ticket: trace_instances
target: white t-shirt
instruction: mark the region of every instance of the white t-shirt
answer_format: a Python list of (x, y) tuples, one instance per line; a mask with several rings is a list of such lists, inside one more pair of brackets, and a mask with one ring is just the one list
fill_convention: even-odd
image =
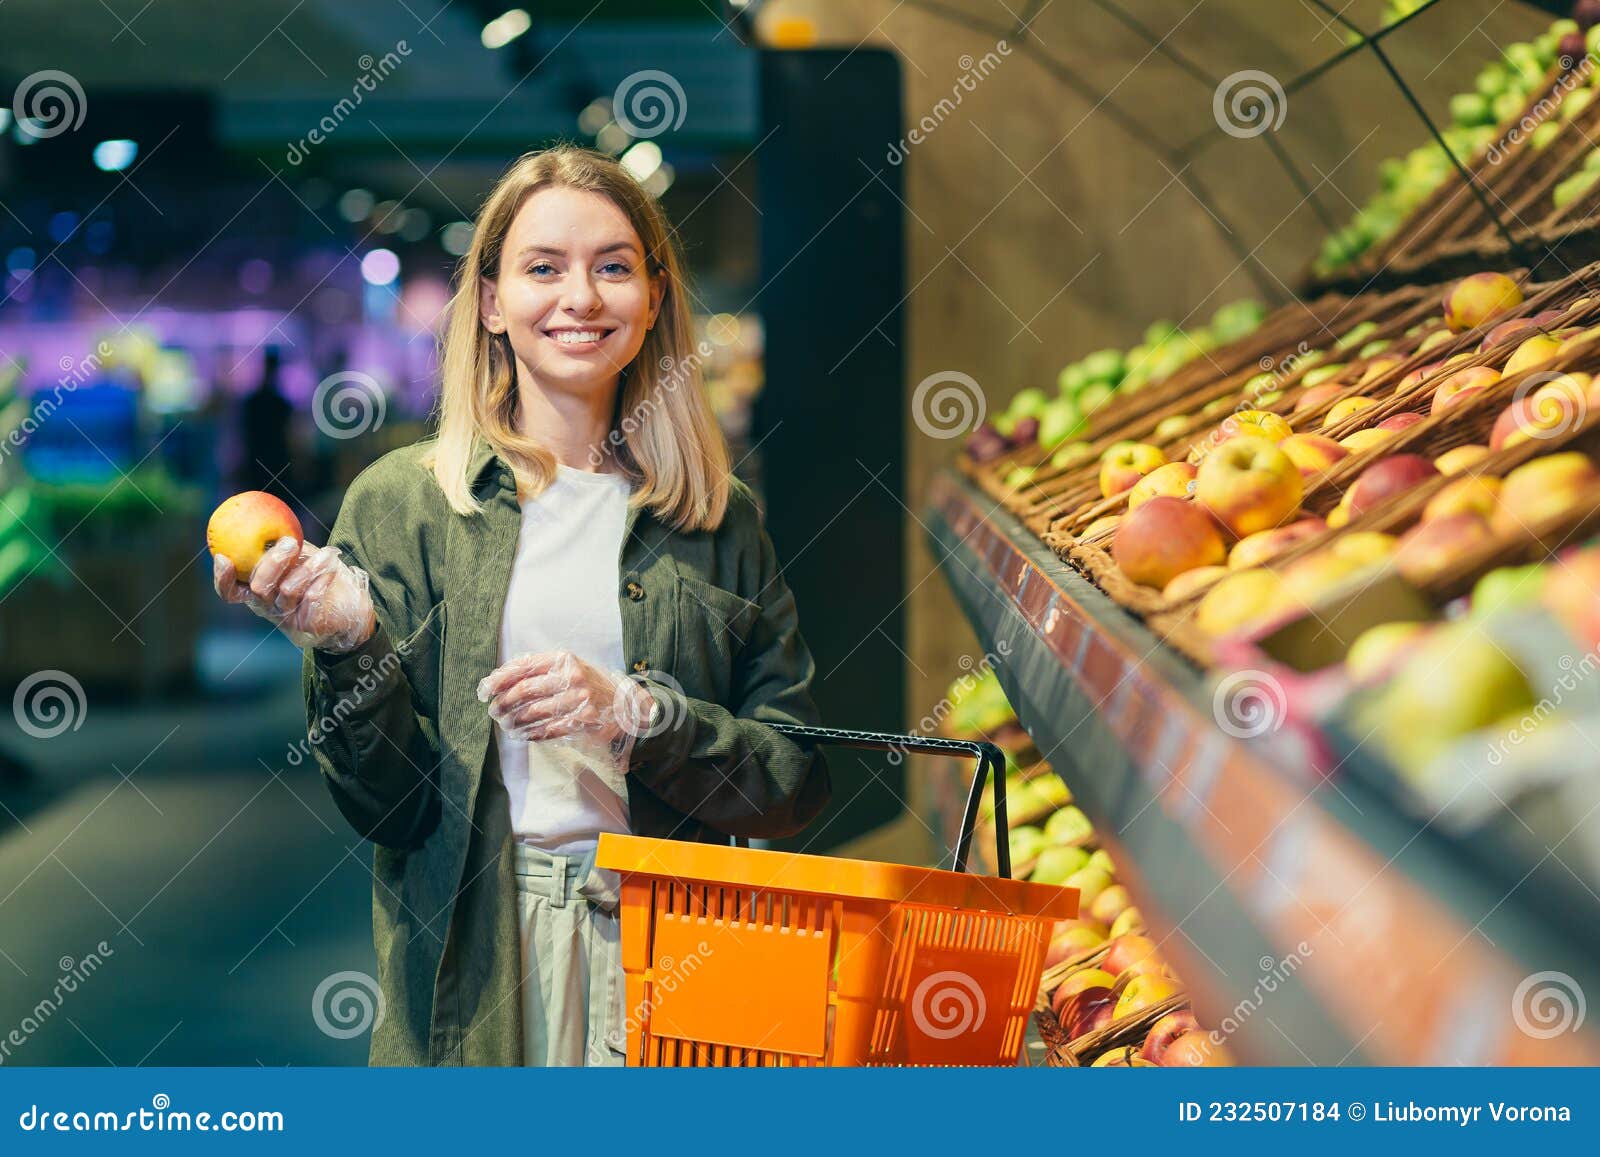
[[(585, 472), (561, 465), (553, 483), (536, 498), (522, 502), (519, 537), (500, 633), (500, 663), (524, 654), (566, 649), (603, 671), (622, 672), (624, 666), (619, 590), (619, 558), (631, 484), (619, 474)], [(624, 767), (605, 742), (588, 735), (533, 742), (508, 738), (496, 723), (495, 734), (503, 778), (509, 794), (512, 828), (517, 838), (555, 855), (577, 855), (594, 847), (600, 832), (627, 833), (630, 829)]]

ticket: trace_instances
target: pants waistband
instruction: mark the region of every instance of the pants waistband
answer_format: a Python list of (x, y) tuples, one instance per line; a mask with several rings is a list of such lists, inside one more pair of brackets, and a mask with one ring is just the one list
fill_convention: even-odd
[(594, 866), (595, 848), (578, 855), (557, 855), (519, 841), (513, 841), (516, 884), (520, 892), (546, 895), (553, 907), (563, 907), (575, 897), (582, 897), (608, 909), (616, 908), (620, 893), (620, 881), (615, 872)]

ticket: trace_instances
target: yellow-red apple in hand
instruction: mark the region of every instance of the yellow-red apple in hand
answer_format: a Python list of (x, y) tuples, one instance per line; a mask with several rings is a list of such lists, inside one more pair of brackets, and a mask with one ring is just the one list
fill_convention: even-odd
[(1279, 525), (1298, 509), (1303, 491), (1302, 473), (1280, 448), (1264, 438), (1243, 436), (1228, 440), (1209, 454), (1201, 465), (1196, 478), (1195, 500), (1220, 520), (1235, 536), (1242, 537)]
[[(221, 536), (215, 534), (218, 518), (212, 517), (214, 589), (226, 603), (244, 605), (276, 626), (297, 645), (339, 653), (352, 651), (371, 637), (378, 626), (366, 572), (344, 563), (338, 548), (331, 545), (319, 548), (303, 542), (296, 522), (293, 534), (276, 534), (270, 549), (262, 550), (258, 541), (265, 532), (246, 524), (240, 537), (229, 540), (226, 519)], [(251, 559), (248, 581), (242, 581), (234, 559), (222, 548), (231, 545)]]
[(281, 538), (291, 538), (298, 544), (304, 541), (300, 522), (292, 510), (276, 496), (262, 491), (247, 491), (232, 496), (220, 504), (213, 513), (207, 525), (206, 538), (210, 553), (225, 555), (231, 560), (240, 582), (248, 583), (254, 568), (261, 558)]

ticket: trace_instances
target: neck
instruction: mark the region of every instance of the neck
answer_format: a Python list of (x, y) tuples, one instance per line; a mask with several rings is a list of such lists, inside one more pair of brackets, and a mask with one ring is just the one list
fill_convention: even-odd
[(552, 453), (560, 464), (578, 470), (595, 471), (594, 449), (603, 446), (609, 432), (619, 381), (615, 378), (581, 394), (547, 390), (526, 377), (519, 384), (519, 433), (536, 439)]

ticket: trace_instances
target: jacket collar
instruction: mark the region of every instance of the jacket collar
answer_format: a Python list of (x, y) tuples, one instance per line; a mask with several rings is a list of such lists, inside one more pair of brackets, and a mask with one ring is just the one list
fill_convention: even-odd
[[(503, 488), (513, 489), (515, 484), (513, 475), (508, 464), (501, 458), (482, 434), (475, 434), (473, 449), (468, 466), (469, 488), (475, 490), (485, 474), (493, 467), (497, 467), (503, 472), (500, 477)], [(640, 517), (644, 512), (638, 507), (630, 505), (626, 518), (624, 532), (624, 543), (632, 534)]]

